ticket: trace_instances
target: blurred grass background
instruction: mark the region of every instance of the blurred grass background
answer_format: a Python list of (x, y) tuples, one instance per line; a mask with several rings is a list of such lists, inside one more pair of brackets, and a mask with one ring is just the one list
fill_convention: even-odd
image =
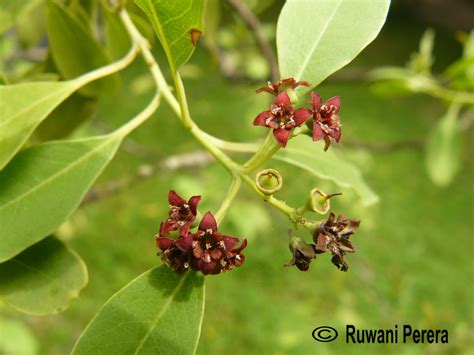
[[(423, 96), (384, 99), (373, 94), (368, 83), (360, 80), (329, 80), (316, 89), (325, 98), (340, 94), (342, 102), (343, 139), (338, 150), (359, 167), (367, 180), (380, 197), (380, 204), (365, 208), (350, 191), (313, 178), (298, 170), (273, 161), (267, 165), (282, 170), (286, 185), (280, 197), (295, 205), (301, 204), (310, 188), (318, 186), (329, 192), (343, 191), (345, 197), (332, 200), (332, 210), (363, 221), (354, 238), (358, 253), (347, 257), (350, 268), (347, 273), (340, 272), (331, 264), (329, 255), (319, 256), (306, 273), (282, 265), (291, 258), (288, 248), (288, 221), (243, 187), (221, 227), (224, 232), (248, 238), (244, 268), (206, 279), (207, 296), (204, 322), (198, 354), (381, 354), (474, 354), (474, 345), (472, 236), (473, 218), (473, 129), (464, 133), (463, 169), (452, 184), (445, 188), (437, 188), (429, 180), (423, 162), (423, 150), (411, 147), (386, 151), (358, 146), (357, 142), (378, 144), (423, 139), (426, 132), (444, 112), (442, 103)], [(229, 178), (225, 170), (212, 162), (200, 168), (164, 169), (108, 197), (84, 206), (57, 232), (84, 258), (89, 270), (90, 282), (79, 298), (64, 313), (40, 318), (20, 315), (6, 308), (0, 309), (3, 316), (22, 320), (33, 332), (39, 343), (40, 354), (64, 354), (69, 352), (76, 339), (92, 317), (111, 295), (139, 274), (162, 262), (156, 255), (153, 236), (167, 213), (166, 195), (171, 188), (186, 196), (203, 194), (201, 211), (216, 210), (226, 191)], [(253, 94), (259, 84), (243, 80), (232, 82), (222, 77), (214, 60), (204, 48), (199, 48), (191, 62), (183, 70), (192, 116), (202, 128), (221, 138), (238, 141), (260, 139), (267, 132), (251, 125), (252, 119), (268, 105), (270, 96)], [(170, 155), (201, 149), (164, 104), (157, 113), (130, 137), (148, 153), (144, 158), (123, 148), (97, 183), (102, 186), (131, 175), (144, 164), (155, 164)], [(449, 345), (392, 344), (346, 345), (342, 339), (327, 344), (315, 342), (310, 334), (317, 325), (330, 325), (342, 331), (347, 323), (363, 328), (391, 328), (396, 324), (410, 324), (415, 328), (441, 328), (449, 330)], [(395, 15), (390, 17), (380, 36), (356, 61), (343, 70), (342, 74), (389, 64), (402, 65), (416, 49), (425, 25)], [(142, 62), (138, 61), (122, 74), (124, 84), (121, 93), (101, 101), (97, 119), (103, 129), (117, 127), (138, 112), (151, 96), (152, 85)], [(461, 50), (452, 33), (437, 28), (435, 67), (442, 67), (461, 55)], [(83, 126), (78, 134), (98, 132), (97, 124)]]

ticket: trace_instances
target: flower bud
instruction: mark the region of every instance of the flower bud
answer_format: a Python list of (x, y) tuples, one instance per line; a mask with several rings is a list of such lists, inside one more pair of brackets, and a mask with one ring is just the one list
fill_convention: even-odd
[(277, 170), (273, 169), (266, 169), (257, 173), (255, 181), (257, 186), (259, 190), (265, 194), (270, 195), (278, 191), (282, 188), (283, 184), (283, 178)]
[(325, 214), (329, 211), (330, 207), (330, 198), (338, 195), (342, 195), (342, 193), (337, 193), (328, 195), (318, 188), (315, 188), (310, 192), (307, 206), (309, 210), (313, 211), (320, 214)]

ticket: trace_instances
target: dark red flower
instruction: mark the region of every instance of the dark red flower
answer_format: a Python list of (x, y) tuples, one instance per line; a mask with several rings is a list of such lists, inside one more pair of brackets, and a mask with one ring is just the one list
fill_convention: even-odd
[(323, 105), (320, 97), (316, 92), (311, 92), (312, 99), (310, 102), (313, 108), (312, 115), (313, 113), (313, 130), (312, 137), (314, 142), (324, 138), (325, 144), (324, 150), (326, 151), (329, 147), (330, 143), (330, 137), (339, 142), (341, 135), (341, 128), (340, 119), (338, 114), (340, 109), (340, 99), (339, 95), (328, 100)]
[(277, 82), (274, 83), (268, 82), (266, 86), (257, 89), (256, 92), (257, 93), (263, 92), (267, 92), (273, 95), (277, 96), (280, 92), (289, 87), (291, 87), (291, 89), (294, 89), (299, 86), (306, 86), (310, 88), (311, 84), (305, 81), (302, 81), (296, 82), (294, 78), (287, 78), (285, 79), (281, 79)]
[(295, 110), (287, 93), (282, 91), (275, 99), (271, 105), (269, 110), (261, 113), (257, 116), (252, 124), (267, 127), (273, 129), (273, 133), (277, 141), (281, 147), (285, 147), (290, 136), (294, 128), (302, 125), (311, 115), (311, 111), (307, 109), (303, 108)]
[(197, 213), (197, 206), (202, 196), (192, 196), (187, 202), (173, 190), (171, 190), (168, 196), (168, 200), (170, 205), (169, 218), (161, 224), (159, 233), (161, 237), (172, 231), (179, 230), (181, 236), (185, 236), (196, 217)]
[(355, 247), (349, 238), (361, 224), (359, 220), (345, 219), (343, 215), (338, 216), (337, 220), (335, 220), (335, 215), (331, 212), (327, 221), (321, 223), (314, 233), (313, 239), (316, 244), (315, 245), (316, 253), (330, 252), (334, 255), (331, 261), (342, 271), (348, 271), (348, 265), (344, 259), (344, 254), (355, 252)]
[(204, 216), (195, 234), (190, 233), (175, 240), (164, 237), (157, 238), (157, 244), (161, 251), (161, 257), (164, 263), (173, 268), (176, 272), (181, 273), (191, 268), (204, 274), (217, 274), (242, 265), (245, 259), (241, 252), (247, 246), (247, 240), (243, 241), (239, 248), (237, 246), (238, 238), (221, 234), (218, 230), (216, 221), (213, 215), (208, 211)]
[(180, 274), (188, 270), (190, 266), (191, 258), (191, 254), (183, 252), (182, 250), (177, 247), (175, 243), (183, 237), (176, 239), (172, 239), (165, 237), (156, 237), (156, 243), (160, 251), (158, 255), (160, 255), (163, 263), (167, 265)]

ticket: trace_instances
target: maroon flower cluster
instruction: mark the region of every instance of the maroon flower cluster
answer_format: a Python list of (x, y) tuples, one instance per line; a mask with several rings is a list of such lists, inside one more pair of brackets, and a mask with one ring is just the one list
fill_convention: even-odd
[(313, 109), (303, 108), (295, 109), (292, 104), (290, 98), (285, 90), (290, 88), (294, 89), (299, 86), (312, 86), (307, 82), (303, 81), (297, 82), (292, 78), (287, 78), (275, 83), (270, 83), (266, 86), (256, 90), (257, 93), (266, 92), (276, 96), (268, 111), (261, 112), (254, 120), (252, 124), (273, 129), (273, 133), (278, 143), (281, 147), (285, 147), (292, 134), (293, 129), (300, 126), (312, 116), (312, 121), (308, 124), (312, 129), (312, 137), (313, 141), (325, 140), (325, 145), (324, 149), (325, 151), (330, 147), (331, 138), (339, 142), (341, 135), (341, 127), (339, 115), (340, 105), (340, 98), (337, 96), (330, 99), (323, 103), (321, 98), (317, 93), (313, 92), (311, 94), (312, 99), (309, 103)]
[(298, 238), (294, 238), (290, 244), (290, 250), (294, 258), (285, 266), (295, 266), (302, 271), (308, 270), (310, 262), (319, 254), (326, 252), (330, 252), (333, 256), (331, 260), (334, 265), (341, 271), (347, 271), (349, 266), (344, 259), (345, 254), (355, 252), (355, 247), (349, 238), (361, 224), (359, 220), (346, 219), (340, 214), (336, 221), (334, 213), (331, 212), (327, 221), (320, 223), (313, 236), (313, 240), (315, 244), (308, 244)]
[[(202, 219), (196, 232), (192, 234), (189, 230), (197, 215), (197, 205), (200, 200), (200, 196), (194, 196), (187, 202), (174, 192), (170, 191), (169, 195), (170, 209), (169, 218), (161, 224), (160, 233), (156, 237), (156, 244), (160, 250), (159, 254), (163, 262), (178, 273), (182, 273), (190, 269), (200, 271), (204, 274), (218, 274), (242, 265), (245, 259), (241, 253), (248, 243), (245, 239), (238, 248), (239, 239), (235, 237), (221, 234), (217, 228), (217, 223), (211, 212), (207, 212)], [(173, 231), (179, 231), (179, 236), (175, 239), (169, 234)]]

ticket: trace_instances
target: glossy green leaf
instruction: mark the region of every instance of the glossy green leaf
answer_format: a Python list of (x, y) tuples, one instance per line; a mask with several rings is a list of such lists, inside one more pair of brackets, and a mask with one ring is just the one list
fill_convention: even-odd
[(426, 164), (429, 175), (433, 182), (440, 186), (445, 186), (449, 184), (459, 170), (462, 152), (461, 145), (461, 129), (458, 118), (458, 108), (454, 107), (442, 118), (429, 134), (426, 149)]
[(13, 85), (0, 86), (0, 102), (5, 104), (0, 105), (0, 171), (5, 166), (21, 147), (31, 134), (36, 127), (63, 101), (79, 87), (77, 82), (69, 81), (65, 82), (40, 82), (24, 83)]
[(35, 355), (39, 354), (39, 343), (35, 337), (35, 333), (19, 320), (0, 317), (0, 339), (0, 354), (8, 354)]
[(75, 92), (51, 112), (35, 131), (36, 136), (43, 140), (50, 140), (63, 138), (71, 133), (84, 122), (93, 116), (96, 111), (97, 105), (97, 99), (83, 96)]
[(326, 152), (323, 151), (322, 146), (311, 141), (310, 137), (300, 136), (292, 139), (289, 145), (284, 149), (280, 150), (275, 157), (277, 159), (301, 168), (319, 178), (329, 180), (342, 187), (353, 189), (361, 198), (363, 205), (369, 205), (373, 204), (378, 201), (378, 197), (365, 182), (359, 169), (347, 162), (330, 149)]
[(297, 80), (304, 80), (316, 85), (351, 61), (371, 42), (375, 39), (385, 21), (389, 6), (391, 0), (287, 0), (280, 14), (277, 26), (277, 43), (280, 72), (282, 77), (293, 77)]
[(32, 147), (21, 152), (0, 174), (0, 227), (0, 262), (7, 260), (50, 234), (63, 222), (70, 216), (80, 203), (84, 195), (114, 155), (123, 137), (121, 131), (117, 133), (96, 137), (76, 140), (51, 142)]
[[(90, 31), (72, 11), (57, 1), (49, 1), (47, 11), (47, 26), (49, 46), (55, 65), (61, 74), (66, 79), (71, 79), (97, 68), (109, 64), (110, 60), (105, 51), (97, 41), (91, 34)], [(95, 96), (105, 92), (112, 91), (117, 88), (119, 83), (117, 74), (113, 74), (89, 84), (81, 89), (80, 93), (87, 96)]]
[(43, 315), (62, 311), (68, 307), (72, 300), (78, 297), (79, 293), (88, 283), (88, 276), (86, 266), (80, 257), (63, 243), (54, 237), (49, 237), (27, 249), (12, 259), (0, 264), (0, 300), (23, 312), (38, 315)]
[(135, 0), (135, 2), (146, 14), (149, 18), (168, 58), (172, 71), (178, 70), (180, 66), (188, 61), (195, 48), (196, 42), (203, 30), (203, 17), (205, 2), (204, 0), (182, 0), (178, 1), (172, 0)]
[(161, 266), (143, 274), (112, 296), (89, 324), (73, 349), (73, 355), (88, 354), (194, 354), (199, 339), (204, 307), (204, 286), (203, 277), (194, 272), (188, 272), (180, 276), (167, 267)]

